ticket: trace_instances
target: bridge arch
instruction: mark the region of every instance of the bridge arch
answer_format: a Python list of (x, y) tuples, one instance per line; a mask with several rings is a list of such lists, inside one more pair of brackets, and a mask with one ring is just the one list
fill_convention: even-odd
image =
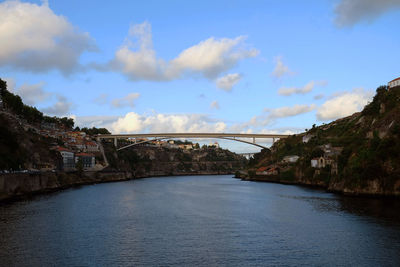
[[(251, 134), (229, 133), (157, 133), (151, 133), (149, 134), (119, 134), (111, 135), (113, 134), (105, 135), (99, 135), (96, 137), (98, 140), (105, 139), (114, 139), (114, 144), (118, 151), (133, 146), (154, 141), (166, 139), (185, 138), (195, 139), (198, 138), (203, 138), (222, 139), (240, 142), (256, 146), (262, 148), (268, 148), (256, 143), (256, 139), (272, 139), (274, 144), (276, 138), (286, 138), (290, 135), (276, 134)], [(130, 144), (120, 148), (117, 148), (118, 143), (117, 142), (118, 139), (126, 139), (129, 138), (154, 138), (147, 140)], [(238, 138), (252, 138), (253, 142), (246, 141)]]

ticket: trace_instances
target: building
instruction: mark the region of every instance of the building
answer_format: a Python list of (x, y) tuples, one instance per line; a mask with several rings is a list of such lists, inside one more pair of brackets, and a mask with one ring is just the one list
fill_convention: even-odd
[(311, 139), (312, 137), (313, 139), (314, 135), (308, 134), (304, 135), (302, 138), (302, 142), (304, 143), (308, 143)]
[(296, 163), (300, 157), (296, 155), (288, 155), (290, 156), (285, 156), (282, 161), (285, 163)]
[(71, 151), (65, 148), (61, 147), (57, 147), (56, 150), (61, 154), (62, 160), (59, 165), (59, 169), (64, 170), (70, 170), (75, 168), (75, 166), (74, 153)]
[[(322, 156), (320, 157), (311, 159), (311, 167), (319, 169), (324, 168), (327, 166), (335, 167), (337, 169), (337, 165), (336, 161), (331, 158), (327, 157), (322, 157)], [(335, 171), (337, 172), (337, 170)]]
[(84, 169), (89, 169), (94, 167), (95, 165), (95, 157), (93, 154), (83, 153), (77, 153), (75, 159), (75, 163), (79, 163), (78, 162), (80, 159), (82, 163)]
[(389, 82), (388, 83), (388, 87), (389, 89), (397, 86), (400, 86), (400, 77), (398, 78), (397, 78)]
[(219, 148), (219, 146), (218, 142), (213, 142), (215, 143), (209, 143), (208, 147), (213, 148), (211, 147), (218, 148)]
[(85, 142), (86, 151), (89, 152), (99, 152), (99, 146), (96, 142), (90, 141), (86, 141), (88, 142)]

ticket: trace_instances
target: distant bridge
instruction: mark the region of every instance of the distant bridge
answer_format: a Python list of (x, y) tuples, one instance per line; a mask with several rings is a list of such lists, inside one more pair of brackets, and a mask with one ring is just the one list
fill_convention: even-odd
[[(262, 148), (267, 148), (261, 145), (256, 142), (256, 139), (272, 139), (273, 144), (277, 138), (278, 139), (286, 138), (290, 135), (278, 134), (254, 134), (232, 133), (150, 133), (148, 134), (115, 134), (97, 135), (97, 140), (104, 139), (113, 139), (115, 147), (118, 147), (118, 139), (124, 139), (135, 138), (134, 143), (127, 145), (117, 149), (117, 150), (121, 150), (133, 146), (145, 143), (164, 139), (185, 138), (208, 138), (230, 140), (244, 143), (256, 146)], [(136, 142), (136, 139), (147, 139), (149, 138), (154, 138), (148, 140)], [(242, 138), (252, 139), (252, 142), (244, 140)]]

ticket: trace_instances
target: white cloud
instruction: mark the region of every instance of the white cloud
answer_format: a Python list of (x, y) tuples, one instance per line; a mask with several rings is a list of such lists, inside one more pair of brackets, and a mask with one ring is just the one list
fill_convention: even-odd
[(313, 104), (311, 105), (296, 105), (289, 107), (283, 107), (272, 109), (266, 109), (265, 111), (269, 112), (269, 113), (268, 117), (272, 119), (290, 117), (310, 112), (316, 108), (317, 107)]
[(335, 21), (336, 25), (340, 27), (352, 26), (361, 21), (371, 22), (380, 16), (384, 13), (394, 9), (400, 9), (400, 0), (341, 0), (335, 9), (336, 16)]
[(218, 101), (214, 101), (210, 104), (210, 108), (213, 109), (220, 109), (220, 107)]
[(149, 115), (141, 115), (137, 113), (131, 112), (119, 118), (109, 126), (113, 133), (122, 133), (127, 132), (131, 133), (138, 132), (152, 132), (156, 133), (167, 132), (223, 132), (227, 127), (224, 122), (211, 120), (211, 119), (204, 115), (198, 114), (164, 114), (156, 113)]
[(230, 129), (235, 132), (252, 131), (250, 130), (255, 129), (264, 130), (259, 128), (270, 125), (278, 119), (282, 119), (287, 117), (291, 117), (307, 113), (315, 110), (316, 106), (313, 104), (309, 105), (299, 105), (289, 106), (271, 109), (266, 108), (262, 114), (253, 117), (249, 120), (245, 122), (241, 123), (237, 123), (230, 126)]
[(44, 82), (39, 82), (41, 83), (33, 84), (29, 84), (25, 83), (20, 86), (20, 87), (12, 89), (11, 91), (16, 94), (20, 96), (25, 104), (32, 105), (34, 105), (40, 102), (46, 101), (48, 99), (52, 96), (52, 94), (43, 90)]
[(134, 101), (140, 97), (140, 94), (138, 93), (131, 93), (122, 98), (114, 99), (113, 99), (111, 103), (112, 106), (117, 108), (126, 107), (132, 107), (132, 109), (135, 105)]
[(323, 81), (311, 81), (302, 87), (283, 87), (278, 90), (278, 94), (286, 96), (289, 96), (293, 94), (306, 94), (312, 91), (316, 85), (325, 86), (327, 82)]
[(217, 39), (212, 37), (184, 50), (175, 58), (169, 61), (157, 57), (153, 46), (151, 30), (151, 25), (147, 22), (131, 26), (128, 37), (123, 44), (117, 51), (114, 58), (110, 63), (111, 68), (117, 71), (122, 71), (130, 80), (141, 80), (164, 81), (172, 80), (182, 78), (188, 76), (199, 76), (212, 79), (235, 66), (241, 60), (247, 58), (258, 56), (258, 50), (246, 48), (244, 43), (245, 37), (241, 36), (233, 39), (225, 38)]
[(235, 85), (240, 81), (241, 77), (241, 75), (237, 73), (233, 73), (235, 74), (228, 74), (224, 76), (217, 79), (216, 83), (217, 87), (226, 91), (231, 91), (234, 85)]
[(88, 33), (81, 32), (69, 22), (65, 17), (55, 14), (46, 3), (40, 5), (29, 3), (23, 3), (19, 1), (6, 1), (0, 4), (0, 66), (3, 66), (35, 72), (42, 72), (54, 69), (58, 70), (65, 74), (69, 74), (82, 67), (79, 62), (80, 55), (86, 51), (95, 51), (96, 49), (94, 42)]
[(81, 116), (71, 115), (70, 117), (74, 119), (75, 123), (76, 126), (83, 127), (87, 127), (92, 128), (90, 127), (104, 128), (108, 128), (110, 131), (110, 125), (114, 122), (120, 117), (116, 116)]
[(58, 95), (57, 98), (57, 102), (52, 106), (51, 106), (40, 110), (44, 113), (50, 115), (63, 116), (68, 115), (72, 106), (72, 103), (67, 101), (67, 99), (63, 96)]
[(336, 96), (328, 100), (318, 109), (317, 114), (317, 119), (322, 121), (331, 120), (337, 119), (343, 117), (348, 116), (356, 112), (361, 111), (364, 106), (371, 100), (373, 96), (373, 92), (360, 89), (355, 89), (350, 92), (346, 92)]
[(283, 57), (279, 56), (275, 58), (275, 60), (276, 64), (273, 72), (272, 73), (273, 76), (279, 78), (280, 78), (285, 75), (292, 75), (295, 73), (291, 71), (288, 66), (287, 66), (283, 63), (282, 58)]

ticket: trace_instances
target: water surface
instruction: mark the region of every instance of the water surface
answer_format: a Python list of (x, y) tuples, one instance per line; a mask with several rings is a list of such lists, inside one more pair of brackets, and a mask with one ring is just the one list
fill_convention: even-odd
[(13, 203), (0, 205), (0, 266), (168, 266), (173, 265), (196, 266), (216, 266), (315, 265), (400, 266), (400, 205), (398, 201), (391, 200), (348, 198), (308, 188), (276, 184), (240, 181), (229, 176), (189, 176), (185, 177), (151, 178), (132, 181), (84, 186)]

